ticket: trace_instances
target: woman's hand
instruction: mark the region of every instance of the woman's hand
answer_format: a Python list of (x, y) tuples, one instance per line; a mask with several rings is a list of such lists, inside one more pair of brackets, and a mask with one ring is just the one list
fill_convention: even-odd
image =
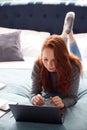
[(61, 98), (58, 96), (53, 96), (55, 97), (50, 97), (50, 102), (54, 104), (56, 106), (60, 108), (63, 108), (64, 107), (64, 103), (63, 103)]
[(32, 99), (33, 104), (36, 105), (40, 105), (44, 104), (45, 100), (40, 94), (36, 94), (38, 95), (35, 95)]

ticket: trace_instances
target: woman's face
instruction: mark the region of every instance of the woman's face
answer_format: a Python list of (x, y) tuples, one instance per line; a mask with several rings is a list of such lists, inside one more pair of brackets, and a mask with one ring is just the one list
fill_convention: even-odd
[(47, 48), (43, 50), (42, 55), (42, 60), (43, 64), (48, 71), (51, 72), (55, 72), (56, 71), (55, 64), (54, 51), (52, 49), (48, 48)]

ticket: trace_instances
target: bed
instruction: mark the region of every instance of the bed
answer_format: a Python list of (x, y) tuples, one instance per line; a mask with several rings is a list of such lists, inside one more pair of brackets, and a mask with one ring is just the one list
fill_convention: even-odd
[(87, 8), (86, 4), (76, 4), (72, 2), (68, 3), (68, 4), (64, 2), (58, 3), (38, 1), (34, 2), (33, 0), (32, 1), (28, 1), (22, 2), (19, 1), (15, 2), (1, 2), (0, 5), (0, 82), (5, 83), (6, 85), (7, 86), (0, 90), (0, 98), (7, 99), (8, 101), (12, 101), (17, 102), (21, 104), (32, 104), (29, 100), (30, 93), (31, 87), (31, 73), (33, 64), (35, 60), (38, 56), (40, 52), (40, 49), (45, 39), (51, 34), (60, 34), (62, 30), (62, 27), (65, 14), (69, 11), (75, 11), (76, 15), (75, 23), (74, 26), (74, 30), (75, 36), (77, 43), (82, 55), (83, 73), (83, 78), (81, 77), (79, 89), (78, 94), (78, 101), (76, 105), (67, 109), (67, 111), (64, 122), (61, 126), (61, 124), (46, 124), (42, 123), (24, 122), (16, 122), (14, 118), (15, 117), (10, 118), (11, 112), (12, 111), (10, 111), (2, 117), (0, 119), (0, 130), (45, 130), (43, 129), (50, 130), (86, 130), (87, 128), (87, 23), (87, 18), (86, 11), (87, 13)]

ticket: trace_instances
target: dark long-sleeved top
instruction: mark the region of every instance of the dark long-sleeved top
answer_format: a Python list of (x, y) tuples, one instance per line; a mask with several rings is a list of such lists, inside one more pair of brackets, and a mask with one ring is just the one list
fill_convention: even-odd
[(56, 72), (49, 72), (52, 82), (52, 88), (53, 88), (52, 92), (48, 93), (50, 92), (45, 92), (42, 86), (42, 90), (40, 90), (38, 86), (39, 86), (38, 80), (40, 75), (39, 76), (40, 70), (40, 69), (37, 63), (35, 62), (34, 66), (33, 67), (31, 78), (32, 78), (32, 85), (31, 94), (31, 98), (37, 94), (42, 94), (42, 91), (44, 96), (44, 97), (49, 98), (51, 96), (60, 96), (58, 97), (62, 98), (63, 104), (64, 102), (65, 107), (69, 107), (73, 105), (77, 102), (78, 96), (78, 92), (80, 77), (80, 72), (78, 67), (73, 63), (72, 64), (73, 73), (70, 84), (70, 90), (69, 94), (65, 96), (66, 95), (61, 95), (60, 91), (59, 93), (57, 87), (56, 88), (57, 84), (57, 81), (56, 83), (57, 79), (56, 76)]

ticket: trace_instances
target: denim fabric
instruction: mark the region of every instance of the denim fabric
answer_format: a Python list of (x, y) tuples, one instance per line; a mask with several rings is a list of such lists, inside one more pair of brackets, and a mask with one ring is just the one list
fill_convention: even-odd
[(81, 61), (82, 59), (81, 54), (79, 49), (76, 43), (72, 43), (71, 45), (70, 43), (70, 50), (73, 54), (77, 55), (80, 59)]
[[(70, 52), (71, 52), (76, 55), (80, 58), (81, 61), (82, 59), (81, 54), (79, 49), (76, 43), (76, 42), (72, 43), (69, 43)], [(68, 43), (68, 39), (66, 38), (64, 38), (65, 42)]]

